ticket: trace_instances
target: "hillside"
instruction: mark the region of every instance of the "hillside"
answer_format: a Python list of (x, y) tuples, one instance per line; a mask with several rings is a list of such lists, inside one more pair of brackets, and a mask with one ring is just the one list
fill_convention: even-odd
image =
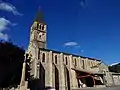
[(118, 63), (118, 64), (110, 66), (109, 65), (109, 70), (112, 72), (120, 73), (120, 63)]

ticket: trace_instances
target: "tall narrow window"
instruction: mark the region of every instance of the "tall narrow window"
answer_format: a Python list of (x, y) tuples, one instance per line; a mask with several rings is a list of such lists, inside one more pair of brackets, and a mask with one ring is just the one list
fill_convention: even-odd
[(42, 30), (44, 30), (44, 24), (42, 27)]
[(67, 66), (68, 64), (67, 57), (65, 57), (66, 63)]
[(57, 55), (55, 55), (55, 64), (57, 64)]
[(40, 48), (38, 51), (38, 59), (40, 59)]
[(42, 62), (45, 62), (45, 53), (43, 53), (42, 56)]
[(40, 24), (39, 29), (41, 29), (41, 25)]
[(39, 23), (37, 23), (37, 28), (36, 26), (37, 30), (39, 27)]
[(83, 68), (84, 69), (85, 68), (84, 65), (84, 60), (82, 60)]
[(75, 66), (77, 66), (77, 63), (75, 58)]

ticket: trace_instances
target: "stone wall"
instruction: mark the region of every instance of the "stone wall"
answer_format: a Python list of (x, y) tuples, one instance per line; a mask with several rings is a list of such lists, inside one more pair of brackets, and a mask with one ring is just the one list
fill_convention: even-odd
[(116, 85), (120, 85), (120, 75), (113, 75), (114, 84)]

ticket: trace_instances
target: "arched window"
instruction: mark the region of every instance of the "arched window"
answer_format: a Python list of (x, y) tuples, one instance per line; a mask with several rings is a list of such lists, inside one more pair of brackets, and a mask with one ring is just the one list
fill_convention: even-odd
[(55, 55), (55, 64), (57, 64), (57, 55)]
[(39, 39), (41, 39), (41, 35), (39, 35)]
[(65, 57), (66, 65), (68, 65), (68, 62), (67, 57)]
[(37, 37), (37, 40), (42, 40), (42, 33), (40, 32)]
[(42, 56), (42, 62), (45, 62), (45, 53), (43, 53)]

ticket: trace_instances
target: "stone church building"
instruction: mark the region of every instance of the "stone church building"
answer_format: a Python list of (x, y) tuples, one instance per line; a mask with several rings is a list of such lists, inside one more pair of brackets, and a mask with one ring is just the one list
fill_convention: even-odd
[[(116, 74), (114, 73), (115, 76), (113, 77), (113, 73), (109, 72), (108, 68), (109, 67), (100, 60), (93, 58), (71, 54), (47, 49), (47, 24), (44, 22), (43, 17), (41, 10), (37, 12), (37, 14), (35, 19), (31, 27), (30, 34), (30, 41), (28, 47), (27, 51), (26, 49), (26, 54), (28, 54), (31, 59), (30, 58), (30, 63), (29, 65), (31, 69), (30, 72), (30, 76), (34, 78), (31, 79), (35, 79), (34, 83), (32, 85), (32, 89), (29, 90), (44, 90), (48, 89), (55, 90), (71, 90), (80, 88), (95, 87), (104, 87), (117, 84), (120, 84), (120, 78), (119, 74)], [(116, 84), (114, 78), (114, 77), (116, 78)]]

